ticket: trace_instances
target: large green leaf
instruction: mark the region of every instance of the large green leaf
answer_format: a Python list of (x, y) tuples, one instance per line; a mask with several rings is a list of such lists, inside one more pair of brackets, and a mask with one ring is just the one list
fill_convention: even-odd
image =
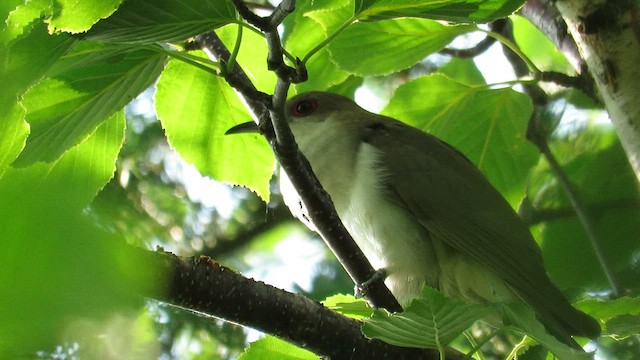
[(79, 48), (53, 70), (54, 76), (41, 81), (24, 95), (24, 103), (27, 110), (27, 120), (31, 127), (31, 134), (27, 140), (27, 145), (16, 161), (17, 165), (24, 166), (39, 161), (53, 161), (71, 147), (81, 142), (112, 114), (121, 109), (130, 101), (154, 82), (165, 65), (165, 57), (152, 50), (136, 50), (127, 52), (97, 49), (88, 44), (87, 48)]
[(399, 87), (387, 107), (383, 110), (383, 114), (391, 116), (430, 133), (445, 141), (458, 149), (480, 168), (490, 181), (505, 197), (514, 206), (522, 199), (529, 171), (539, 157), (533, 146), (527, 143), (525, 135), (528, 120), (532, 110), (531, 103), (527, 96), (510, 89), (491, 89), (484, 86), (468, 86), (449, 79), (441, 75), (433, 75), (416, 79)]
[(524, 2), (523, 0), (450, 0), (446, 1), (438, 0), (424, 0), (420, 1), (410, 0), (356, 0), (356, 10), (360, 19), (366, 18), (413, 17), (419, 17), (458, 22), (489, 22), (510, 15), (518, 9)]
[[(259, 90), (268, 93), (272, 93), (276, 83), (277, 77), (274, 72), (268, 70), (266, 64), (268, 53), (266, 42), (263, 36), (259, 35), (252, 31), (246, 31), (246, 28), (242, 33), (241, 45), (236, 60), (248, 76), (255, 87)], [(238, 31), (238, 25), (228, 25), (216, 30), (216, 33), (229, 49), (233, 49), (235, 45)]]
[(115, 162), (124, 138), (124, 125), (125, 121), (123, 111), (119, 111), (102, 124), (94, 133), (83, 142), (69, 150), (63, 157), (52, 163), (39, 163), (23, 168), (9, 168), (0, 181), (3, 201), (10, 203), (33, 202), (35, 207), (45, 199), (49, 200), (49, 205), (55, 207), (63, 205), (67, 208), (79, 210), (86, 206), (113, 175), (115, 170)]
[(421, 298), (414, 300), (403, 313), (391, 314), (383, 310), (376, 310), (373, 317), (365, 321), (362, 327), (363, 332), (367, 337), (379, 339), (391, 344), (408, 347), (443, 349), (476, 321), (496, 310), (491, 308), (445, 297), (442, 293), (430, 288), (425, 288)]
[(351, 25), (330, 43), (329, 48), (333, 59), (340, 68), (359, 75), (384, 75), (408, 68), (423, 59), (428, 55), (441, 50), (457, 36), (474, 30), (476, 26), (446, 26), (434, 20), (408, 18), (371, 22), (358, 22)]
[(87, 34), (88, 38), (105, 41), (135, 43), (171, 42), (184, 40), (190, 37), (236, 21), (234, 6), (227, 0), (165, 0), (161, 1), (141, 0), (128, 0), (111, 16), (95, 24)]
[(93, 220), (81, 215), (83, 209), (114, 174), (116, 158), (124, 138), (124, 112), (120, 111), (99, 127), (86, 141), (70, 150), (55, 163), (38, 163), (26, 168), (9, 168), (0, 180), (0, 236), (3, 249), (0, 253), (0, 317), (2, 321), (0, 328), (0, 351), (6, 358), (22, 358), (27, 354), (50, 349), (69, 340), (83, 342), (82, 338), (64, 339), (70, 328), (97, 318), (134, 306), (141, 306), (140, 287), (153, 288), (163, 276), (146, 264), (134, 262), (122, 247), (123, 241), (112, 233), (106, 233), (95, 226)]
[(520, 48), (536, 65), (541, 71), (556, 71), (571, 74), (575, 74), (575, 69), (573, 69), (562, 52), (558, 50), (548, 37), (543, 34), (540, 30), (526, 19), (520, 16), (512, 16), (511, 19), (513, 23), (513, 34), (517, 44)]
[(235, 92), (221, 78), (176, 60), (171, 60), (168, 64), (157, 85), (156, 99), (156, 110), (170, 144), (186, 162), (193, 164), (204, 174), (221, 181), (250, 188), (265, 200), (269, 198), (269, 180), (274, 168), (274, 158), (266, 142), (257, 134), (243, 134), (224, 137), (226, 130), (239, 123), (252, 120)]
[[(594, 228), (605, 256), (613, 267), (616, 274), (624, 286), (631, 288), (640, 285), (638, 269), (634, 262), (634, 254), (640, 251), (640, 245), (637, 240), (637, 225), (640, 221), (640, 211), (637, 206), (640, 200), (636, 177), (631, 169), (626, 156), (613, 130), (599, 130), (593, 127), (579, 135), (574, 135), (571, 140), (558, 143), (553, 149), (555, 154), (560, 160), (565, 171), (591, 216)], [(532, 179), (531, 190), (534, 206), (541, 210), (564, 210), (565, 216), (559, 211), (557, 216), (548, 220), (541, 228), (541, 246), (545, 260), (546, 268), (561, 288), (580, 287), (596, 289), (609, 289), (608, 284), (598, 260), (581, 224), (577, 219), (571, 205), (555, 177), (546, 167), (537, 171)], [(571, 254), (570, 262), (565, 254)]]
[(51, 17), (48, 21), (52, 28), (58, 31), (62, 31), (74, 33), (84, 32), (101, 19), (105, 18), (112, 14), (118, 7), (123, 0), (57, 0)]
[(54, 63), (74, 46), (78, 41), (64, 34), (58, 35), (49, 35), (44, 23), (38, 23), (27, 33), (7, 46), (0, 46), (0, 84), (2, 84), (2, 92), (0, 92), (0, 98), (19, 96), (30, 86), (42, 78)]
[(30, 129), (25, 121), (25, 109), (18, 100), (26, 89), (44, 76), (57, 59), (69, 50), (77, 41), (65, 35), (48, 35), (44, 24), (39, 23), (17, 39), (3, 39), (11, 42), (6, 44), (0, 44), (0, 83), (2, 87), (0, 94), (0, 119), (0, 178), (8, 165), (14, 161), (24, 147)]

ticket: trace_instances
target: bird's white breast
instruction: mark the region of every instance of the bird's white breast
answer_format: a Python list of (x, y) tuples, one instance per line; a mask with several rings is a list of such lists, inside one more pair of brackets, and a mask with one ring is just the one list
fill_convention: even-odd
[[(324, 134), (319, 138), (303, 138), (299, 140), (299, 146), (310, 162), (322, 185), (332, 198), (337, 211), (345, 226), (375, 269), (385, 269), (388, 275), (385, 283), (403, 306), (418, 294), (425, 282), (437, 287), (439, 272), (437, 259), (427, 231), (404, 209), (386, 199), (383, 188), (385, 177), (388, 176), (379, 162), (380, 157), (377, 149), (367, 143), (358, 143), (356, 147), (347, 142), (341, 142), (338, 134)], [(285, 202), (296, 216), (302, 220), (310, 229), (316, 230), (309, 220), (310, 215), (302, 205), (299, 197), (286, 175), (282, 172), (280, 186)]]

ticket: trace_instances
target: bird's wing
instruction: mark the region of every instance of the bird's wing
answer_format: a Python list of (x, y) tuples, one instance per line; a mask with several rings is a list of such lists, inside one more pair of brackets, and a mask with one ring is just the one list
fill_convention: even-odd
[[(528, 229), (504, 198), (490, 184), (475, 166), (456, 150), (432, 136), (391, 119), (380, 117), (378, 126), (368, 125), (362, 140), (379, 149), (381, 155), (380, 164), (388, 169), (389, 198), (409, 210), (429, 231), (453, 248), (470, 257), (496, 272), (514, 291), (521, 298), (540, 314), (550, 314), (561, 319), (562, 323), (573, 322), (575, 313), (585, 315), (573, 309), (547, 275), (544, 269), (540, 251)], [(579, 329), (581, 324), (573, 324)]]

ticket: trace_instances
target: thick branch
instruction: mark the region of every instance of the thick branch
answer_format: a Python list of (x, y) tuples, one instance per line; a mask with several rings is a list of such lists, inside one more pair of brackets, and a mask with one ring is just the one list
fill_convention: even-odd
[(550, 39), (555, 46), (562, 52), (572, 65), (576, 71), (581, 73), (586, 64), (584, 62), (573, 39), (569, 33), (567, 26), (559, 11), (555, 6), (555, 0), (528, 0), (520, 11), (520, 14), (527, 18), (531, 22)]
[(172, 274), (166, 290), (160, 291), (151, 287), (142, 290), (144, 296), (149, 297), (196, 312), (200, 315), (220, 318), (272, 334), (330, 359), (439, 359), (438, 351), (396, 347), (377, 340), (365, 339), (360, 330), (360, 323), (328, 309), (316, 302), (257, 281), (245, 278), (207, 257), (193, 258), (180, 258), (169, 253), (153, 252), (127, 247), (136, 267), (143, 266), (159, 273)]

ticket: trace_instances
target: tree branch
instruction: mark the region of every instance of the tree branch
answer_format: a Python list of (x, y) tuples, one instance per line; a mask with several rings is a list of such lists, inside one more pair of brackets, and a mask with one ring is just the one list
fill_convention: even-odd
[[(229, 73), (223, 74), (228, 83), (241, 93), (252, 111), (258, 117), (258, 127), (271, 146), (280, 164), (296, 188), (309, 212), (318, 231), (355, 283), (360, 285), (373, 278), (376, 272), (356, 244), (340, 220), (328, 194), (324, 191), (305, 157), (299, 151), (285, 117), (284, 107), (289, 84), (293, 81), (305, 81), (306, 73), (301, 62), (297, 62), (295, 68), (288, 67), (284, 61), (276, 22), (284, 20), (284, 16), (274, 15), (264, 18), (248, 14), (249, 9), (239, 0), (234, 0), (240, 14), (249, 18), (251, 23), (265, 33), (269, 47), (269, 66), (277, 72), (278, 80), (273, 98), (258, 92), (237, 64)], [(370, 284), (366, 296), (373, 306), (384, 308), (393, 312), (401, 311), (402, 308), (381, 279)], [(229, 52), (215, 33), (211, 32), (195, 38), (209, 56), (222, 61), (228, 61)], [(278, 8), (274, 12), (288, 13), (293, 7), (293, 0)]]
[[(162, 274), (171, 274), (167, 289), (156, 289), (151, 286), (142, 289), (142, 295), (196, 312), (200, 315), (220, 318), (274, 335), (329, 359), (439, 359), (438, 351), (430, 350), (397, 347), (378, 340), (365, 338), (361, 332), (359, 322), (339, 314), (316, 302), (299, 295), (290, 293), (255, 280), (248, 279), (204, 256), (197, 258), (180, 258), (172, 254), (163, 252), (153, 252), (122, 244), (130, 256), (125, 257), (135, 263), (131, 266), (148, 268)], [(455, 359), (462, 358), (452, 351), (451, 355)]]
[[(497, 41), (494, 37), (487, 36), (479, 42), (474, 46), (470, 48), (464, 49), (456, 49), (446, 48), (440, 51), (441, 54), (448, 55), (456, 57), (467, 58), (475, 57), (483, 53), (487, 50)], [(492, 23), (492, 27), (493, 31), (499, 32), (500, 27), (504, 26), (506, 20), (500, 19)]]
[[(563, 190), (568, 197), (573, 208), (585, 231), (594, 251), (614, 293), (619, 294), (619, 283), (604, 251), (601, 245), (602, 242), (595, 229), (595, 221), (580, 198), (577, 191), (553, 155), (548, 145), (547, 135), (539, 121), (541, 113), (548, 102), (548, 96), (538, 85), (528, 84), (524, 86), (525, 92), (532, 98), (534, 105), (534, 111), (530, 120), (527, 132), (527, 139), (535, 145), (536, 145), (551, 167), (552, 171), (558, 180)], [(505, 55), (513, 64), (516, 75), (521, 76), (527, 74), (529, 70), (519, 57), (515, 56), (511, 50), (505, 47)], [(503, 29), (503, 35), (509, 39), (513, 39), (512, 26), (508, 26)]]
[(639, 20), (640, 4), (636, 1), (606, 1), (596, 2), (584, 0), (559, 0), (554, 3), (568, 25), (569, 30), (583, 55), (617, 133), (638, 181), (640, 181), (640, 100), (640, 88), (637, 84), (640, 77), (640, 68), (638, 64), (640, 49), (640, 24)]

